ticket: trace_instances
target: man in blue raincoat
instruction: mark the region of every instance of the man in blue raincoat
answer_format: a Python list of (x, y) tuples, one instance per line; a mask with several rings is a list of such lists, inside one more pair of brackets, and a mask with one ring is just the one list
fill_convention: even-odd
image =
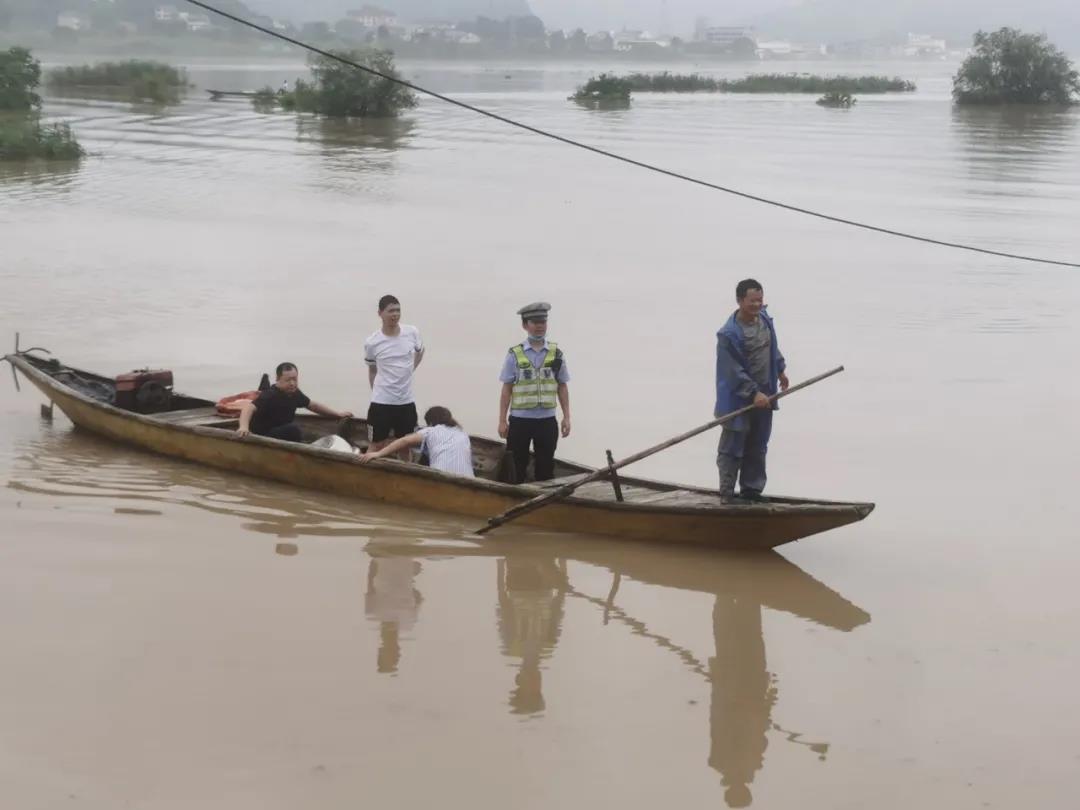
[(772, 417), (777, 405), (768, 398), (789, 386), (784, 358), (780, 351), (773, 321), (765, 310), (762, 285), (752, 278), (737, 283), (736, 294), (738, 308), (717, 333), (716, 390), (715, 417), (752, 405), (756, 409), (725, 425), (719, 442), (717, 460), (722, 501), (731, 502), (738, 479), (741, 498), (753, 500), (760, 498), (766, 484), (766, 454), (772, 427)]

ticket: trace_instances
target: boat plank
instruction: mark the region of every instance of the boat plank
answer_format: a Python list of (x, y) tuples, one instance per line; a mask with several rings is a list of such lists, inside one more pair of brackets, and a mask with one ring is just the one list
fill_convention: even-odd
[[(593, 500), (610, 501), (617, 501), (611, 481), (603, 480), (591, 482), (580, 487), (574, 492), (574, 497)], [(643, 487), (622, 483), (623, 496), (627, 502), (635, 502), (649, 495), (657, 494), (655, 490)]]
[(721, 501), (718, 494), (714, 495), (677, 489), (664, 492), (659, 492), (644, 490), (640, 490), (633, 496), (628, 498), (629, 502), (644, 504), (659, 504), (683, 506), (721, 506)]
[(212, 427), (220, 425), (226, 425), (237, 421), (236, 417), (231, 417), (218, 414), (214, 405), (209, 407), (195, 408), (154, 414), (152, 418), (157, 421), (173, 425)]

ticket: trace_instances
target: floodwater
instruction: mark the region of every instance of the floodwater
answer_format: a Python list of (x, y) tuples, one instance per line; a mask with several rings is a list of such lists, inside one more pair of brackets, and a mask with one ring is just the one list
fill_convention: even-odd
[[(749, 806), (764, 808), (1071, 807), (1080, 781), (1080, 675), (1076, 483), (1080, 271), (950, 251), (817, 222), (606, 161), (428, 100), (393, 123), (329, 123), (205, 100), (198, 91), (179, 107), (157, 109), (82, 99), (49, 99), (47, 112), (68, 119), (92, 154), (79, 168), (5, 167), (0, 178), (0, 338), (48, 347), (66, 362), (112, 374), (149, 365), (173, 368), (182, 391), (213, 397), (246, 389), (281, 359), (297, 362), (308, 395), (359, 412), (367, 406), (361, 348), (381, 293), (397, 293), (430, 349), (416, 381), (420, 405), (447, 404), (472, 432), (494, 434), (500, 358), (521, 333), (513, 311), (536, 298), (552, 301), (551, 335), (567, 350), (575, 428), (559, 454), (588, 463), (642, 449), (710, 417), (714, 332), (731, 311), (734, 282), (748, 275), (763, 281), (794, 381), (844, 363), (847, 372), (785, 401), (770, 452), (770, 491), (878, 502), (867, 521), (756, 557), (664, 550), (510, 528), (478, 545), (461, 518), (340, 499), (155, 458), (41, 419), (37, 392), (0, 384), (0, 778), (5, 808), (574, 807)], [(583, 111), (565, 100), (585, 68), (407, 65), (405, 74), (505, 115), (739, 189), (930, 236), (1077, 262), (1080, 251), (1080, 113), (955, 111), (948, 101), (950, 65), (865, 65), (850, 70), (905, 74), (921, 84), (914, 96), (863, 97), (852, 111), (825, 110), (798, 96), (638, 96), (628, 111)], [(639, 464), (640, 475), (712, 483), (715, 436), (704, 436)], [(199, 65), (191, 73), (199, 86), (244, 90), (298, 75), (301, 66)]]

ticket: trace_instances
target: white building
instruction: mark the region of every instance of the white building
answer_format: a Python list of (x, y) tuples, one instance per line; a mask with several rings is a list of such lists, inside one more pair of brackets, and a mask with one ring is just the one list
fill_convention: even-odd
[(903, 47), (903, 55), (908, 57), (931, 56), (944, 56), (947, 52), (946, 40), (935, 38), (930, 35), (909, 33), (907, 39), (907, 45)]
[(179, 13), (177, 7), (170, 5), (160, 5), (155, 8), (154, 16), (156, 21), (161, 22), (172, 22), (179, 19)]
[(753, 28), (741, 26), (709, 26), (703, 30), (703, 41), (713, 44), (723, 46), (731, 45), (736, 41), (742, 39), (754, 39), (755, 33)]
[(791, 56), (795, 51), (795, 47), (790, 41), (784, 40), (762, 40), (757, 43), (758, 55), (762, 58), (774, 58)]
[(441, 32), (441, 36), (448, 41), (454, 42), (461, 45), (476, 45), (481, 43), (482, 39), (476, 34), (454, 28), (446, 29)]
[(211, 28), (212, 24), (208, 16), (204, 14), (194, 13), (189, 13), (184, 16), (184, 22), (186, 23), (188, 31), (193, 32), (205, 31)]
[(613, 49), (618, 52), (625, 53), (634, 52), (641, 53), (656, 52), (670, 45), (670, 40), (663, 40), (654, 36), (649, 31), (630, 30), (624, 29), (614, 35)]
[(398, 25), (398, 17), (394, 12), (371, 5), (366, 5), (358, 10), (348, 11), (346, 15), (347, 19), (361, 24), (368, 28), (377, 28), (381, 26), (390, 27)]

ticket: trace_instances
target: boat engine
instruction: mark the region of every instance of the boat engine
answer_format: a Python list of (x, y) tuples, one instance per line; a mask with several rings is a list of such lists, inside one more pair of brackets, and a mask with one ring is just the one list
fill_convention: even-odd
[(168, 410), (171, 406), (173, 379), (173, 373), (169, 370), (159, 370), (144, 369), (118, 375), (115, 380), (115, 396), (113, 404), (120, 408), (139, 413), (154, 413)]

